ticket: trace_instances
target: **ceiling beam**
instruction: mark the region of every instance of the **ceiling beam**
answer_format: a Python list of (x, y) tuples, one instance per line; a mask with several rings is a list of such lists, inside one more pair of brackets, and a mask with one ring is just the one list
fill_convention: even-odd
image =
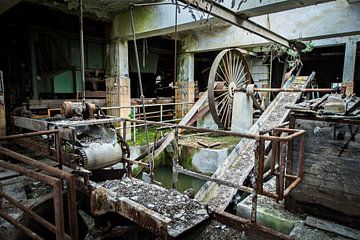
[(238, 15), (234, 12), (223, 6), (212, 1), (202, 0), (179, 0), (185, 4), (189, 4), (192, 6), (212, 15), (213, 16), (221, 19), (229, 23), (239, 27), (259, 36), (264, 38), (270, 41), (277, 43), (286, 47), (290, 47), (290, 43), (287, 39), (272, 31), (250, 20), (244, 18)]
[[(323, 3), (334, 1), (335, 0), (267, 0), (263, 1), (247, 1), (241, 4), (240, 9), (236, 4), (233, 8), (237, 10), (236, 13), (240, 15), (247, 17), (252, 17), (284, 11), (318, 4)], [(350, 1), (352, 0), (347, 0)]]
[(360, 2), (360, 0), (347, 0), (347, 1), (349, 4), (358, 3)]

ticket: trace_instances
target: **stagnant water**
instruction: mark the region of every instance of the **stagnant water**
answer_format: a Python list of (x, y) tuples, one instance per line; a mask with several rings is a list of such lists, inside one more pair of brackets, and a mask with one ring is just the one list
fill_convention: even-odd
[[(205, 182), (204, 180), (199, 179), (189, 176), (183, 174), (179, 174), (178, 176), (177, 189), (179, 192), (183, 192), (188, 189), (192, 188), (197, 192), (202, 186)], [(172, 167), (168, 166), (161, 166), (154, 169), (154, 179), (157, 181), (162, 183), (162, 186), (168, 189), (172, 188)]]

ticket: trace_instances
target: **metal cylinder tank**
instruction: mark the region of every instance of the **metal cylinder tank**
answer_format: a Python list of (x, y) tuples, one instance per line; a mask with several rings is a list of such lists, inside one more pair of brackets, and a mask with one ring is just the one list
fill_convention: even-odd
[(78, 153), (82, 158), (82, 163), (84, 167), (89, 170), (93, 170), (111, 166), (121, 161), (122, 157), (122, 151), (121, 146), (117, 143), (99, 143), (95, 142), (89, 144), (85, 147), (78, 149)]

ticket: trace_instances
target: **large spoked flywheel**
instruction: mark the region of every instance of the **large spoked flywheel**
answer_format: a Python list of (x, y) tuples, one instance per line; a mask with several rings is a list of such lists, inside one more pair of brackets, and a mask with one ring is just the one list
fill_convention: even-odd
[(218, 54), (213, 63), (210, 71), (208, 83), (208, 98), (209, 108), (213, 118), (219, 128), (229, 129), (231, 125), (234, 93), (236, 89), (241, 89), (244, 85), (252, 83), (252, 79), (247, 62), (240, 49), (235, 48), (231, 49), (225, 49)]

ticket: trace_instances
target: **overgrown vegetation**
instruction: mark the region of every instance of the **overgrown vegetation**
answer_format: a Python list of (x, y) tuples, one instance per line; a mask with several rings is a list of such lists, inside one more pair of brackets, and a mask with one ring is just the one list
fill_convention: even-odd
[[(127, 142), (129, 146), (133, 146), (137, 145), (140, 146), (145, 145), (147, 144), (146, 137), (146, 132), (144, 127), (142, 127), (136, 129), (136, 142), (135, 142), (132, 140), (128, 140)], [(151, 146), (154, 143), (156, 131), (157, 128), (155, 127), (149, 127), (148, 130), (148, 132), (149, 142)], [(170, 131), (171, 131), (170, 129), (166, 129), (164, 130), (158, 131), (157, 136), (157, 140), (158, 140), (163, 136)]]
[(266, 61), (268, 60), (272, 61), (276, 59), (280, 62), (286, 63), (289, 68), (291, 68), (300, 64), (301, 62), (301, 54), (304, 53), (310, 52), (313, 50), (313, 46), (312, 42), (306, 42), (308, 43), (303, 43), (305, 46), (305, 48), (301, 50), (297, 50), (296, 48), (291, 49), (280, 45), (275, 43), (271, 43), (265, 48), (263, 57), (265, 62)]
[[(238, 137), (230, 136), (216, 135), (211, 134), (207, 135), (190, 137), (192, 140), (193, 138), (194, 143), (196, 143), (196, 139), (205, 139), (212, 142), (218, 142), (226, 144), (228, 146), (233, 146), (237, 144), (240, 140), (240, 138)], [(129, 146), (142, 146), (147, 144), (146, 139), (146, 135), (145, 128), (143, 127), (141, 128), (137, 128), (136, 131), (136, 143), (132, 140), (128, 140), (127, 142)], [(149, 137), (149, 142), (151, 146), (154, 143), (156, 131), (157, 127), (149, 127), (148, 135)], [(172, 130), (173, 129), (166, 129), (164, 130), (158, 131), (157, 136), (157, 140), (158, 140)], [(185, 138), (188, 137), (185, 133), (181, 136)], [(191, 132), (189, 136), (191, 136)]]

